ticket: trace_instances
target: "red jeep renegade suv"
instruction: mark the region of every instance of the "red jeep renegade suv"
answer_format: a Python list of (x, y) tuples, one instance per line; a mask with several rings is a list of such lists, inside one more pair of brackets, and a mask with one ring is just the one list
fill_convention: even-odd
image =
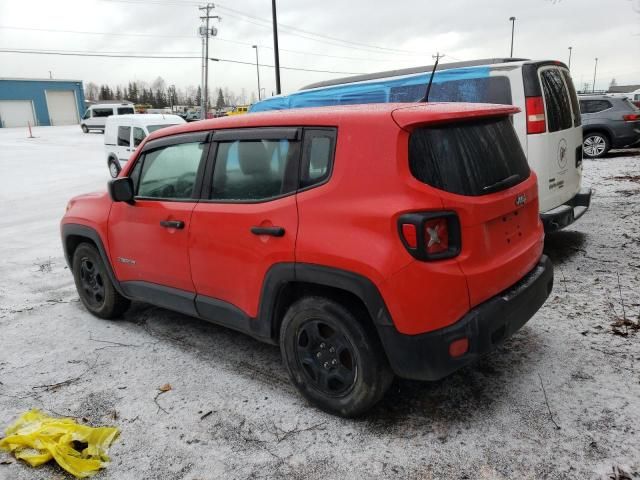
[(553, 270), (543, 251), (543, 230), (539, 217), (535, 174), (530, 171), (509, 118), (516, 107), (453, 103), (449, 104), (392, 104), (304, 109), (221, 118), (160, 130), (146, 138), (107, 192), (80, 196), (70, 200), (61, 226), (63, 245), (81, 300), (89, 311), (102, 318), (120, 317), (133, 298), (239, 330), (264, 341), (279, 345), (292, 381), (311, 402), (325, 410), (345, 416), (359, 415), (381, 399), (394, 376), (435, 381), (484, 355), (520, 328), (542, 305), (552, 289)]

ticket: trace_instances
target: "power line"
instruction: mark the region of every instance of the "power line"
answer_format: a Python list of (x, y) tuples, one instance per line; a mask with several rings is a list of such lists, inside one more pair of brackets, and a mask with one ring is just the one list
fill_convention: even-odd
[[(71, 56), (109, 58), (124, 58), (147, 59), (200, 59), (200, 56), (178, 56), (156, 55), (117, 54), (98, 53), (74, 51), (53, 51), (26, 49), (0, 49), (0, 53), (36, 54), (43, 55)], [(281, 69), (310, 72), (355, 75), (365, 74), (363, 72), (351, 72), (337, 71), (280, 66)], [(211, 58), (208, 60), (229, 63), (234, 63), (255, 66), (255, 62), (247, 62), (233, 59), (221, 58)], [(275, 68), (275, 65), (264, 64), (260, 64), (260, 67)]]
[[(278, 27), (283, 29), (285, 34), (286, 33), (311, 40), (343, 47), (369, 51), (385, 51), (394, 54), (416, 56), (423, 56), (423, 53), (400, 49), (396, 49), (342, 39), (306, 30), (280, 23), (278, 23)], [(261, 18), (216, 2), (216, 7), (224, 12), (228, 15), (264, 28), (271, 28), (271, 20)], [(190, 6), (194, 4), (193, 2), (167, 2), (156, 0), (99, 0), (105, 2), (136, 4), (140, 5), (149, 4), (171, 6)]]
[[(25, 27), (5, 26), (0, 24), (0, 29), (16, 30), (23, 31), (34, 31), (56, 33), (62, 33), (92, 35), (119, 36), (170, 38), (198, 38), (198, 35), (175, 35), (153, 34), (135, 33), (113, 32), (98, 32), (71, 30), (52, 29)], [(304, 55), (351, 60), (360, 61), (383, 62), (393, 62), (398, 59), (389, 59), (362, 57), (345, 56), (317, 53), (303, 51), (283, 48), (280, 48), (280, 51), (297, 54)], [(251, 46), (256, 43), (246, 42), (216, 37), (216, 41), (241, 45)], [(273, 50), (272, 46), (258, 44), (262, 48)], [(193, 53), (191, 52), (173, 52), (176, 53)]]

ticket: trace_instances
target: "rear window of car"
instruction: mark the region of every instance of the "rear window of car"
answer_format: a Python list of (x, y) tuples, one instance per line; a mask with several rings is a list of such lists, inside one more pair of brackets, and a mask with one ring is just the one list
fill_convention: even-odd
[(579, 126), (582, 124), (581, 119), (581, 111), (578, 103), (578, 99), (574, 84), (570, 75), (568, 71), (564, 70), (561, 70), (567, 87), (573, 113), (574, 126)]
[(570, 100), (560, 69), (556, 68), (548, 68), (540, 71), (540, 78), (543, 91), (546, 108), (547, 120), (549, 132), (553, 132), (570, 128), (572, 127), (573, 123)]
[(506, 189), (525, 180), (531, 173), (525, 156), (509, 117), (493, 118), (462, 122), (431, 127), (418, 128), (411, 133), (409, 144), (409, 157), (410, 169), (414, 177), (420, 181), (438, 189), (457, 194), (472, 196), (483, 195)]
[[(433, 83), (429, 96), (429, 102), (469, 102), (503, 104), (512, 104), (512, 97), (509, 79), (505, 76), (496, 76), (471, 79), (454, 80), (438, 83)], [(421, 100), (426, 92), (426, 85), (414, 85), (391, 88), (389, 102), (412, 102)]]

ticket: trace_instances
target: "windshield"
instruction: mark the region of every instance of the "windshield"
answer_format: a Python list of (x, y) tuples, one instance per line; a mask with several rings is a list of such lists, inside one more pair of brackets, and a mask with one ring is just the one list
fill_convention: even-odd
[(176, 125), (178, 124), (162, 124), (160, 125), (149, 125), (146, 127), (149, 133), (151, 133), (157, 130), (167, 127)]

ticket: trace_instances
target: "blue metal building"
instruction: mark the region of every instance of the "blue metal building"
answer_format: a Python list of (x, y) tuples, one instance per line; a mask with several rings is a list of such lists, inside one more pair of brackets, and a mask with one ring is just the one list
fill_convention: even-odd
[(84, 95), (82, 80), (35, 79), (13, 78), (0, 78), (0, 127), (24, 127), (30, 124), (34, 126), (45, 126), (78, 124), (85, 110)]

